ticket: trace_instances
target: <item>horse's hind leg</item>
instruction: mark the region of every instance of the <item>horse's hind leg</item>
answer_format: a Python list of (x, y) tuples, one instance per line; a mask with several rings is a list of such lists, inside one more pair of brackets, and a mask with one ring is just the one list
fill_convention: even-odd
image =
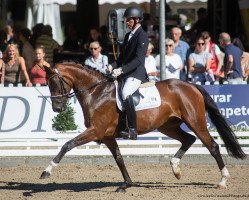
[(181, 122), (181, 121), (177, 119), (174, 119), (170, 121), (162, 127), (161, 126), (158, 130), (164, 134), (174, 139), (178, 140), (182, 144), (180, 148), (176, 153), (171, 160), (170, 165), (171, 163), (172, 170), (174, 174), (177, 179), (180, 179), (182, 175), (182, 172), (180, 166), (180, 161), (183, 156), (190, 147), (195, 141), (196, 140), (195, 136), (192, 135), (182, 130), (180, 126)]
[(62, 147), (60, 151), (57, 155), (50, 163), (48, 166), (43, 172), (40, 177), (42, 179), (50, 177), (53, 168), (57, 166), (66, 153), (75, 147), (82, 145), (95, 140), (97, 139), (95, 136), (95, 132), (93, 128), (88, 128), (81, 134), (65, 143)]
[(108, 148), (111, 152), (121, 172), (124, 179), (124, 184), (117, 189), (116, 192), (125, 192), (125, 189), (132, 186), (133, 184), (130, 178), (124, 163), (123, 158), (121, 154), (117, 143), (115, 139), (116, 138), (113, 138), (109, 139), (103, 140), (103, 142)]
[[(215, 159), (221, 172), (221, 181), (219, 182), (217, 187), (220, 188), (226, 188), (226, 182), (229, 176), (230, 176), (228, 171), (225, 165), (221, 155), (220, 153), (219, 146), (210, 135), (206, 126), (206, 121), (205, 117), (195, 117), (199, 119), (195, 122), (197, 123), (190, 122), (188, 125), (190, 129), (191, 128), (198, 138), (199, 138), (209, 151), (210, 153)], [(205, 116), (205, 114), (202, 115)]]

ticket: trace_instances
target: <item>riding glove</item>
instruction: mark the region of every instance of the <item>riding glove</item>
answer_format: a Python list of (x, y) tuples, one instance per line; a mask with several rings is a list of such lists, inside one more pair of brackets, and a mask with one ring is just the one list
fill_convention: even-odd
[(112, 76), (116, 78), (117, 77), (122, 74), (122, 68), (120, 67), (121, 68), (114, 69), (112, 73)]

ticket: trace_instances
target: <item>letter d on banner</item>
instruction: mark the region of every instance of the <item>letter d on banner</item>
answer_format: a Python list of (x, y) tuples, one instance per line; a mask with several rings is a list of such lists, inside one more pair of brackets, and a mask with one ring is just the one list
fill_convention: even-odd
[[(7, 96), (5, 97), (1, 97), (3, 100), (2, 107), (0, 115), (0, 132), (7, 132), (14, 131), (18, 129), (23, 126), (26, 122), (28, 118), (30, 111), (30, 106), (27, 100), (21, 97), (15, 96)], [(25, 109), (25, 114), (22, 121), (21, 122), (21, 123), (10, 129), (3, 130), (2, 127), (3, 129), (3, 124), (5, 112), (6, 111), (7, 103), (9, 99), (17, 99), (24, 103)], [(12, 114), (15, 115), (15, 113)]]

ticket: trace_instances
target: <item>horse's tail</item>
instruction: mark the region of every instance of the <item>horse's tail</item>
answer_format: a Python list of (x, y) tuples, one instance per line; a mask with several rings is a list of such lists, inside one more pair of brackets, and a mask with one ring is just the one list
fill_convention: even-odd
[(238, 142), (234, 133), (228, 124), (226, 120), (221, 114), (216, 104), (209, 94), (208, 93), (202, 86), (196, 84), (196, 88), (200, 91), (204, 98), (205, 106), (205, 108), (208, 113), (209, 117), (214, 125), (216, 126), (217, 130), (221, 137), (224, 142), (225, 146), (227, 150), (228, 154), (238, 159), (238, 158), (242, 159), (246, 158), (246, 154), (243, 151), (239, 143)]

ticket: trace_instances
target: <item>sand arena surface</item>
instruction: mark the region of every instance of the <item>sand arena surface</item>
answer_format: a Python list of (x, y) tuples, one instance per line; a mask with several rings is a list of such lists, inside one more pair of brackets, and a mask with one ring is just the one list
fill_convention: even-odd
[(1, 173), (0, 180), (0, 199), (5, 200), (20, 200), (24, 199), (37, 200), (76, 200), (81, 199), (102, 200), (131, 200), (135, 199), (152, 200), (158, 200), (162, 199), (173, 200), (200, 200), (205, 199), (222, 200), (249, 199), (249, 168), (248, 164), (238, 165), (226, 165), (231, 176), (228, 181), (228, 189), (216, 189), (216, 185), (219, 181), (221, 177), (217, 165), (211, 164), (182, 164), (181, 167), (184, 174), (181, 180), (177, 180), (172, 173), (170, 165), (165, 163), (160, 164), (135, 164), (129, 163), (126, 165), (131, 178), (139, 186), (126, 189), (126, 193), (116, 193), (115, 190), (122, 183), (123, 179), (117, 165), (75, 164), (67, 164), (60, 164), (53, 172), (51, 178), (42, 180), (38, 178), (47, 165), (45, 163), (43, 167), (27, 166), (23, 165), (15, 167), (6, 167), (0, 168)]

